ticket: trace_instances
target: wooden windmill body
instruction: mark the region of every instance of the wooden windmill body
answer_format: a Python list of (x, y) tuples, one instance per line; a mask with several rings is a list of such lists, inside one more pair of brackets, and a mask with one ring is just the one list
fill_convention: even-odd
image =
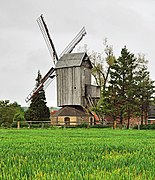
[(70, 54), (64, 54), (57, 63), (55, 68), (56, 72), (57, 84), (57, 102), (58, 106), (75, 105), (79, 105), (87, 108), (88, 102), (87, 103), (88, 96), (94, 98), (99, 98), (100, 96), (100, 91), (99, 87), (91, 85), (91, 70), (92, 66), (88, 56), (86, 53), (74, 53)]

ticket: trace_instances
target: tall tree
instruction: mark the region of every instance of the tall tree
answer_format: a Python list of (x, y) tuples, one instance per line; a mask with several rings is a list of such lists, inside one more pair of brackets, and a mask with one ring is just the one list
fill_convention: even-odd
[(148, 61), (145, 60), (145, 56), (140, 54), (139, 55), (137, 59), (138, 61), (138, 65), (136, 73), (136, 75), (137, 91), (136, 98), (138, 99), (137, 103), (138, 102), (137, 110), (139, 113), (140, 118), (141, 116), (141, 124), (143, 125), (144, 123), (147, 124), (147, 119), (149, 108), (153, 102), (154, 100), (154, 95), (155, 91), (154, 80), (153, 82), (150, 78), (150, 75), (147, 66)]
[(115, 57), (113, 54), (113, 48), (112, 46), (108, 44), (107, 39), (104, 39), (103, 46), (104, 44), (104, 53), (91, 52), (93, 53), (91, 54), (89, 54), (89, 56), (93, 66), (92, 70), (92, 74), (95, 79), (96, 85), (100, 86), (100, 92), (101, 96), (100, 99), (97, 104), (92, 110), (94, 110), (100, 118), (101, 119), (103, 120), (106, 113), (106, 112), (110, 112), (109, 111), (107, 107), (110, 105), (106, 103), (108, 103), (108, 102), (106, 98), (107, 94), (107, 86), (109, 78), (110, 70), (111, 66), (113, 65), (115, 61)]
[(127, 128), (129, 128), (130, 120), (132, 113), (133, 115), (133, 111), (135, 104), (135, 98), (134, 100), (135, 94), (135, 70), (137, 66), (136, 59), (134, 55), (135, 54), (130, 53), (126, 47), (124, 47), (121, 51), (121, 56), (117, 59), (112, 67), (111, 66), (110, 75), (109, 88), (113, 89), (114, 92), (115, 90), (116, 96), (115, 102), (116, 100), (117, 102), (117, 109), (118, 109), (117, 113), (117, 117), (119, 117), (121, 125), (123, 122), (123, 118), (126, 118), (127, 120)]
[[(25, 117), (27, 121), (50, 121), (50, 112), (48, 106), (47, 108), (46, 101), (45, 92), (43, 88), (43, 86), (32, 98), (30, 106), (26, 112), (25, 113)], [(36, 88), (40, 85), (42, 77), (40, 73), (40, 71), (38, 71), (38, 75), (36, 79)]]

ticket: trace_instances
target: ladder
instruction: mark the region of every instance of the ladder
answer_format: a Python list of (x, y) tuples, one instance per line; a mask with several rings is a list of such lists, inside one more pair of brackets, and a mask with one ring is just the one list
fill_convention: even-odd
[(95, 107), (95, 105), (91, 96), (90, 95), (86, 95), (88, 96), (86, 97), (88, 102), (90, 106)]

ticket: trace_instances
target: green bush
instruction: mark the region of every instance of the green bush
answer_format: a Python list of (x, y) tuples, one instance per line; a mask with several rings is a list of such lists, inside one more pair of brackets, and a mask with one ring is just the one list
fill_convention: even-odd
[(88, 123), (84, 122), (85, 123), (82, 123), (76, 126), (78, 128), (88, 128)]
[(111, 128), (111, 125), (105, 125), (101, 124), (97, 124), (89, 127), (94, 128)]
[[(155, 128), (155, 124), (148, 124), (146, 125), (140, 125), (140, 129), (145, 130), (154, 130)], [(132, 129), (138, 129), (138, 126), (136, 126)]]
[(11, 123), (7, 122), (3, 122), (1, 125), (2, 128), (10, 128), (11, 127)]
[(39, 122), (41, 123), (33, 123), (29, 125), (29, 124), (27, 125), (31, 128), (49, 128), (51, 126), (50, 123), (45, 123)]

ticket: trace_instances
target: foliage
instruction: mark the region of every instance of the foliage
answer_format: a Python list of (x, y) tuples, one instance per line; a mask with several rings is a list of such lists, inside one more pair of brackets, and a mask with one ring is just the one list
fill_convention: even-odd
[(1, 99), (0, 104), (0, 126), (5, 127), (11, 127), (11, 125), (16, 118), (18, 117), (18, 120), (20, 117), (20, 120), (24, 120), (24, 112), (22, 108), (17, 102), (11, 103), (10, 104), (9, 100), (2, 101)]
[(144, 123), (147, 124), (147, 119), (149, 108), (152, 104), (154, 101), (154, 94), (155, 90), (154, 81), (153, 82), (150, 78), (150, 75), (147, 69), (147, 62), (144, 55), (139, 55), (138, 60), (137, 58), (138, 64), (138, 68), (136, 74), (136, 79), (137, 91), (136, 96), (138, 104), (137, 109), (138, 113), (139, 111), (139, 115), (141, 118), (141, 124), (143, 125)]
[(25, 120), (24, 115), (24, 111), (20, 111), (22, 112), (17, 112), (14, 116), (13, 121), (24, 121)]
[[(50, 121), (50, 113), (49, 109), (46, 104), (45, 92), (42, 86), (39, 91), (32, 97), (31, 103), (29, 108), (25, 113), (25, 119), (28, 121)], [(40, 86), (41, 81), (42, 77), (41, 76), (40, 71), (38, 71), (38, 76), (36, 80), (36, 88)]]
[(94, 76), (96, 84), (101, 87), (101, 92), (105, 92), (104, 91), (108, 82), (109, 75), (111, 66), (113, 65), (116, 59), (113, 53), (113, 48), (112, 46), (108, 44), (107, 39), (104, 39), (104, 43), (103, 41), (104, 47), (104, 52), (105, 56), (103, 56), (103, 53), (91, 52), (93, 53), (89, 55), (91, 62), (93, 66), (92, 71), (92, 75)]
[(88, 128), (88, 123), (84, 122), (85, 123), (82, 123), (76, 126), (78, 128)]
[[(141, 124), (139, 127), (140, 130), (155, 130), (155, 124)], [(138, 129), (138, 126), (136, 126), (132, 129)]]
[(147, 130), (155, 130), (155, 124), (151, 124), (143, 125), (143, 123), (140, 127), (140, 129)]
[(94, 125), (90, 126), (90, 128), (111, 128), (111, 125), (106, 124), (108, 125), (99, 124)]
[(42, 179), (63, 179), (67, 180), (74, 179), (96, 179), (100, 180), (105, 179), (113, 180), (117, 179), (121, 180), (126, 179), (146, 179), (151, 180), (155, 179), (155, 165), (154, 167), (155, 150), (154, 146), (155, 142), (155, 135), (154, 131), (122, 130), (118, 130), (114, 131), (110, 129), (75, 129), (58, 129), (48, 130), (44, 129), (34, 130), (25, 130), (21, 129), (20, 131), (16, 130), (0, 129), (0, 148), (1, 152), (0, 157), (1, 161), (0, 165), (1, 169), (0, 174), (0, 179), (6, 180), (17, 179), (24, 179), (22, 180), (31, 179), (35, 180)]

